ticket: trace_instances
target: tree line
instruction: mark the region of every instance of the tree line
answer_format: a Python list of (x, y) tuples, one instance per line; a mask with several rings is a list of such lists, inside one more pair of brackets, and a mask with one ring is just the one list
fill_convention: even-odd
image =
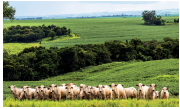
[(19, 25), (13, 26), (6, 28), (3, 29), (3, 38), (4, 42), (30, 42), (39, 40), (42, 41), (42, 38), (49, 37), (51, 37), (53, 40), (55, 36), (58, 36), (59, 37), (63, 35), (69, 35), (71, 31), (71, 30), (66, 28), (65, 26), (61, 27), (53, 25), (54, 24), (47, 26), (45, 26), (44, 24), (41, 26), (21, 26)]
[(173, 39), (169, 37), (165, 37), (163, 42), (158, 42), (157, 40), (145, 41), (136, 38), (129, 41), (124, 42), (117, 40), (111, 41), (107, 41), (101, 44), (88, 44), (84, 45), (80, 44), (72, 46), (60, 48), (55, 47), (51, 47), (48, 49), (44, 47), (40, 46), (41, 47), (35, 47), (25, 48), (23, 51), (16, 55), (14, 54), (10, 54), (5, 50), (3, 50), (3, 81), (11, 81), (15, 80), (24, 81), (35, 81), (46, 78), (78, 70), (87, 66), (91, 66), (98, 65), (105, 63), (109, 63), (115, 61), (120, 61), (139, 60), (148, 61), (152, 60), (156, 60), (172, 58), (179, 58), (179, 39)]

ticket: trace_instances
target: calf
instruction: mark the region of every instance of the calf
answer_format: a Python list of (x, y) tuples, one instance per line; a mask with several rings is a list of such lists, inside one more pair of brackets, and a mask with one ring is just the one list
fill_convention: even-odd
[(55, 87), (57, 87), (57, 85), (52, 84), (50, 85), (49, 86), (52, 97), (52, 101), (53, 99), (55, 102), (56, 98), (56, 94), (54, 93), (55, 91)]
[(137, 94), (137, 92), (135, 88), (134, 87), (130, 87), (128, 88), (124, 88), (124, 91), (125, 89), (127, 100), (129, 96), (131, 99), (138, 97), (137, 96), (136, 92)]
[(12, 86), (7, 87), (11, 89), (11, 92), (15, 100), (16, 100), (16, 97), (18, 100), (20, 96), (23, 91), (23, 89), (15, 88), (15, 86), (11, 85)]
[(157, 87), (157, 85), (153, 84), (149, 85), (149, 86), (147, 94), (147, 98), (145, 99), (155, 99), (153, 97), (154, 95), (155, 87)]
[(112, 98), (116, 98), (120, 99), (121, 98), (126, 99), (126, 93), (123, 87), (125, 85), (117, 84), (119, 85), (115, 85), (113, 82), (112, 84), (108, 86), (112, 87)]
[(94, 89), (90, 86), (87, 86), (83, 88), (83, 91), (85, 95), (85, 99), (93, 99), (93, 95), (92, 94), (91, 89)]
[(34, 98), (35, 89), (29, 88), (29, 86), (25, 86), (25, 88), (23, 85), (23, 89), (26, 99), (32, 100), (30, 99)]
[(160, 98), (160, 91), (154, 91), (154, 99), (156, 99)]
[(64, 86), (63, 87), (59, 87), (55, 86), (55, 95), (57, 100), (59, 100), (63, 98), (66, 98), (66, 90)]
[(73, 88), (69, 83), (66, 87), (67, 91), (66, 89), (66, 99), (72, 99), (70, 98), (74, 99), (73, 90), (72, 91)]
[(80, 84), (80, 89), (79, 96), (80, 100), (85, 99), (85, 94), (83, 88), (83, 87), (87, 87), (83, 84)]
[(161, 99), (168, 99), (169, 98), (169, 94), (168, 89), (167, 87), (162, 87), (164, 88), (160, 88), (162, 89), (161, 92)]
[(43, 100), (48, 99), (46, 100), (51, 100), (52, 96), (52, 94), (50, 90), (50, 88), (48, 88), (44, 87), (43, 90)]
[(145, 99), (147, 96), (147, 92), (149, 87), (148, 87), (145, 85), (141, 83), (139, 83), (135, 86), (138, 86), (138, 99)]
[(38, 87), (34, 87), (35, 91), (34, 96), (35, 99), (38, 99), (39, 88)]
[(93, 91), (92, 89), (93, 93), (93, 98), (97, 99), (98, 97), (99, 88), (93, 87)]
[(100, 99), (107, 99), (107, 97), (112, 98), (112, 96), (110, 92), (110, 88), (106, 86), (107, 87), (100, 85), (95, 88), (99, 88), (98, 97)]

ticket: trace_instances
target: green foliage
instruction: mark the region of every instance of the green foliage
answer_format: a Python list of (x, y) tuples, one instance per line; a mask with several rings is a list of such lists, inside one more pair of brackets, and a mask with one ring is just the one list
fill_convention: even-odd
[(54, 31), (52, 31), (48, 34), (49, 38), (50, 36), (53, 40), (56, 34)]
[(142, 16), (145, 24), (150, 24), (161, 25), (163, 22), (163, 26), (165, 24), (165, 20), (161, 19), (162, 17), (159, 15), (155, 16), (156, 14), (155, 10), (151, 11), (148, 11), (146, 10), (142, 12)]
[(179, 18), (176, 20), (175, 18), (174, 21), (175, 23), (179, 23)]
[[(20, 26), (20, 25), (8, 27), (8, 29), (4, 28), (3, 31), (3, 40), (6, 42), (31, 42), (35, 41), (40, 40), (40, 44), (42, 40), (42, 39), (46, 37), (51, 37), (53, 40), (54, 36), (55, 38), (56, 32), (58, 36), (63, 35), (70, 35), (70, 29), (67, 30), (67, 28), (65, 26), (61, 28), (58, 26), (59, 27), (55, 27), (49, 28), (44, 25), (44, 24), (41, 26), (31, 26), (33, 27), (27, 26)], [(58, 30), (60, 31), (57, 31)]]
[(61, 28), (60, 30), (59, 28), (56, 32), (57, 37), (58, 36), (61, 36), (62, 34)]
[[(103, 44), (97, 44), (77, 45), (68, 47), (60, 48), (55, 47), (57, 48), (52, 47), (48, 49), (44, 47), (36, 47), (26, 48), (21, 52), (17, 55), (13, 55), (14, 58), (12, 58), (13, 64), (12, 64), (8, 61), (9, 62), (2, 64), (12, 66), (15, 70), (9, 71), (11, 67), (4, 66), (3, 68), (5, 69), (6, 73), (10, 75), (9, 73), (13, 72), (17, 72), (23, 67), (17, 67), (18, 68), (16, 71), (16, 64), (14, 63), (18, 63), (19, 66), (22, 64), (24, 66), (22, 70), (23, 71), (24, 70), (32, 72), (32, 75), (30, 72), (30, 78), (25, 80), (39, 80), (43, 78), (46, 78), (69, 72), (78, 70), (87, 66), (94, 65), (98, 65), (106, 63), (109, 63), (113, 61), (128, 61), (136, 59), (145, 61), (154, 60), (166, 59), (173, 58), (179, 58), (179, 46), (178, 39), (172, 39), (171, 41), (163, 42), (157, 42), (156, 40), (148, 41), (142, 41), (139, 39), (135, 38), (125, 43), (121, 41), (116, 40), (114, 41), (107, 41)], [(28, 58), (24, 58), (20, 56), (24, 54), (25, 52)], [(12, 80), (10, 78), (5, 76), (3, 77), (7, 80)], [(36, 54), (34, 55), (27, 55), (32, 52)], [(10, 55), (3, 57), (9, 59)], [(21, 79), (17, 77), (17, 80), (23, 80)], [(26, 35), (33, 35), (33, 33), (29, 34)], [(21, 76), (23, 76), (23, 73), (21, 73)], [(28, 36), (23, 36), (26, 37)]]
[(14, 16), (16, 11), (15, 8), (14, 8), (11, 6), (9, 6), (9, 2), (7, 1), (3, 1), (3, 19), (10, 19), (11, 21), (11, 22), (15, 19)]

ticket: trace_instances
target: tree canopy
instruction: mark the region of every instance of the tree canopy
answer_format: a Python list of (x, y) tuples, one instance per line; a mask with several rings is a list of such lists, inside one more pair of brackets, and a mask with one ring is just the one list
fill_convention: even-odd
[(14, 8), (11, 6), (9, 6), (9, 2), (7, 1), (8, 2), (4, 1), (3, 2), (3, 19), (10, 19), (12, 22), (15, 18), (14, 17), (16, 11), (15, 8)]
[(162, 17), (159, 15), (156, 16), (156, 11), (155, 10), (149, 11), (146, 10), (142, 12), (142, 16), (145, 24), (153, 24), (158, 25), (165, 24), (165, 20), (161, 19)]

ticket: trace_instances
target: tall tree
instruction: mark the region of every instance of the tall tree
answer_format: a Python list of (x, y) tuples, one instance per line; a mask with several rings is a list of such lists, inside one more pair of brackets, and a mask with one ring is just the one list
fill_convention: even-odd
[(7, 1), (8, 2), (4, 1), (3, 2), (3, 19), (10, 19), (12, 22), (15, 18), (14, 17), (16, 11), (15, 8), (14, 8), (11, 6), (9, 6), (9, 2)]
[(145, 24), (154, 24), (155, 19), (156, 21), (156, 15), (155, 17), (156, 13), (153, 9), (153, 11), (149, 11), (145, 10), (146, 11), (142, 12), (142, 15), (143, 19), (141, 19), (145, 21)]

